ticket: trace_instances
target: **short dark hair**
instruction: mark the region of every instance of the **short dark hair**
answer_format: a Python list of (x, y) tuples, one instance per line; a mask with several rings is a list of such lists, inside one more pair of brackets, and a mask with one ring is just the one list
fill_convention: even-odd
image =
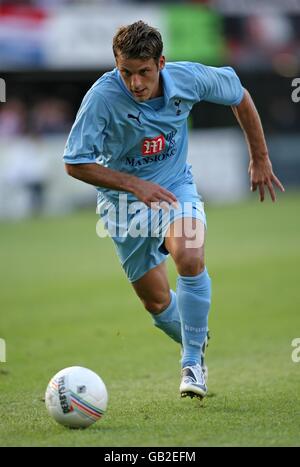
[(157, 64), (162, 53), (163, 49), (163, 43), (161, 35), (159, 31), (140, 20), (130, 25), (120, 27), (115, 35), (113, 39), (113, 49), (114, 55), (117, 59), (118, 52), (128, 59), (134, 59), (138, 58), (147, 60), (153, 58)]

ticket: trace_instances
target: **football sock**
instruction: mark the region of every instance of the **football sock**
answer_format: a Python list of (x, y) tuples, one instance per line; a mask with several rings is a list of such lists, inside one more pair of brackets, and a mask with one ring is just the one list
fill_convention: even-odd
[(182, 363), (182, 367), (191, 366), (201, 362), (201, 349), (205, 339), (208, 329), (208, 315), (210, 306), (211, 286), (211, 280), (205, 267), (203, 272), (196, 276), (179, 276), (177, 280), (177, 303), (182, 325), (181, 326), (183, 348)]
[(160, 329), (164, 332), (176, 342), (181, 343), (181, 325), (180, 318), (177, 307), (176, 294), (173, 290), (170, 290), (171, 297), (171, 301), (167, 308), (162, 312), (158, 314), (152, 314), (153, 319), (154, 321), (154, 325)]

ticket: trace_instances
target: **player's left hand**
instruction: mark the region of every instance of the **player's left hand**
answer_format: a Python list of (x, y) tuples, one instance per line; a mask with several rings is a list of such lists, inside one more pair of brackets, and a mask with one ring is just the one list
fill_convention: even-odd
[(283, 186), (279, 180), (274, 174), (272, 169), (272, 165), (270, 160), (267, 156), (267, 158), (258, 160), (258, 159), (250, 161), (249, 168), (248, 173), (249, 171), (251, 186), (251, 191), (255, 191), (259, 188), (260, 197), (260, 201), (263, 202), (265, 198), (265, 185), (269, 191), (272, 201), (275, 202), (276, 200), (275, 190), (273, 185), (277, 186), (283, 193), (285, 190)]

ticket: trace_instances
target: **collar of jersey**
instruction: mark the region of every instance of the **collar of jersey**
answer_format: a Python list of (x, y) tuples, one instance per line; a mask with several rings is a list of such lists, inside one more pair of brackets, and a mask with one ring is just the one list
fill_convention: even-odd
[[(164, 91), (165, 105), (167, 104), (170, 99), (176, 95), (176, 89), (173, 81), (171, 77), (166, 68), (163, 68), (160, 73), (162, 74)], [(147, 101), (145, 102), (137, 102), (132, 95), (125, 85), (121, 76), (118, 69), (116, 67), (115, 69), (118, 81), (122, 89), (126, 94), (129, 97), (137, 104), (151, 108), (147, 103)]]

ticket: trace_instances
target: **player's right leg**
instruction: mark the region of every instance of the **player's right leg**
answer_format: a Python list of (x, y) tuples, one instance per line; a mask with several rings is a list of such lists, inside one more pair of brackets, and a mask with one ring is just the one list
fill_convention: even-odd
[(146, 310), (150, 312), (153, 318), (155, 326), (159, 328), (175, 341), (181, 344), (181, 324), (176, 301), (176, 295), (174, 291), (170, 289), (165, 262), (162, 263), (146, 272), (141, 278), (136, 281), (132, 282), (135, 291), (142, 302)]
[[(165, 261), (169, 253), (162, 246), (164, 239), (158, 235), (151, 236), (151, 227), (153, 220), (152, 211), (140, 202), (140, 209), (135, 209), (130, 213), (125, 201), (121, 200), (118, 206), (107, 200), (99, 198), (98, 211), (106, 229), (112, 237), (120, 260), (128, 279), (131, 283), (146, 309), (152, 315), (155, 325), (162, 330), (176, 342), (181, 343), (181, 324), (176, 301), (176, 293), (171, 290), (168, 282)], [(127, 223), (123, 222), (121, 232), (118, 224), (121, 210), (127, 210)], [(136, 224), (140, 225), (140, 236), (135, 229)], [(156, 210), (157, 222), (160, 214)]]

